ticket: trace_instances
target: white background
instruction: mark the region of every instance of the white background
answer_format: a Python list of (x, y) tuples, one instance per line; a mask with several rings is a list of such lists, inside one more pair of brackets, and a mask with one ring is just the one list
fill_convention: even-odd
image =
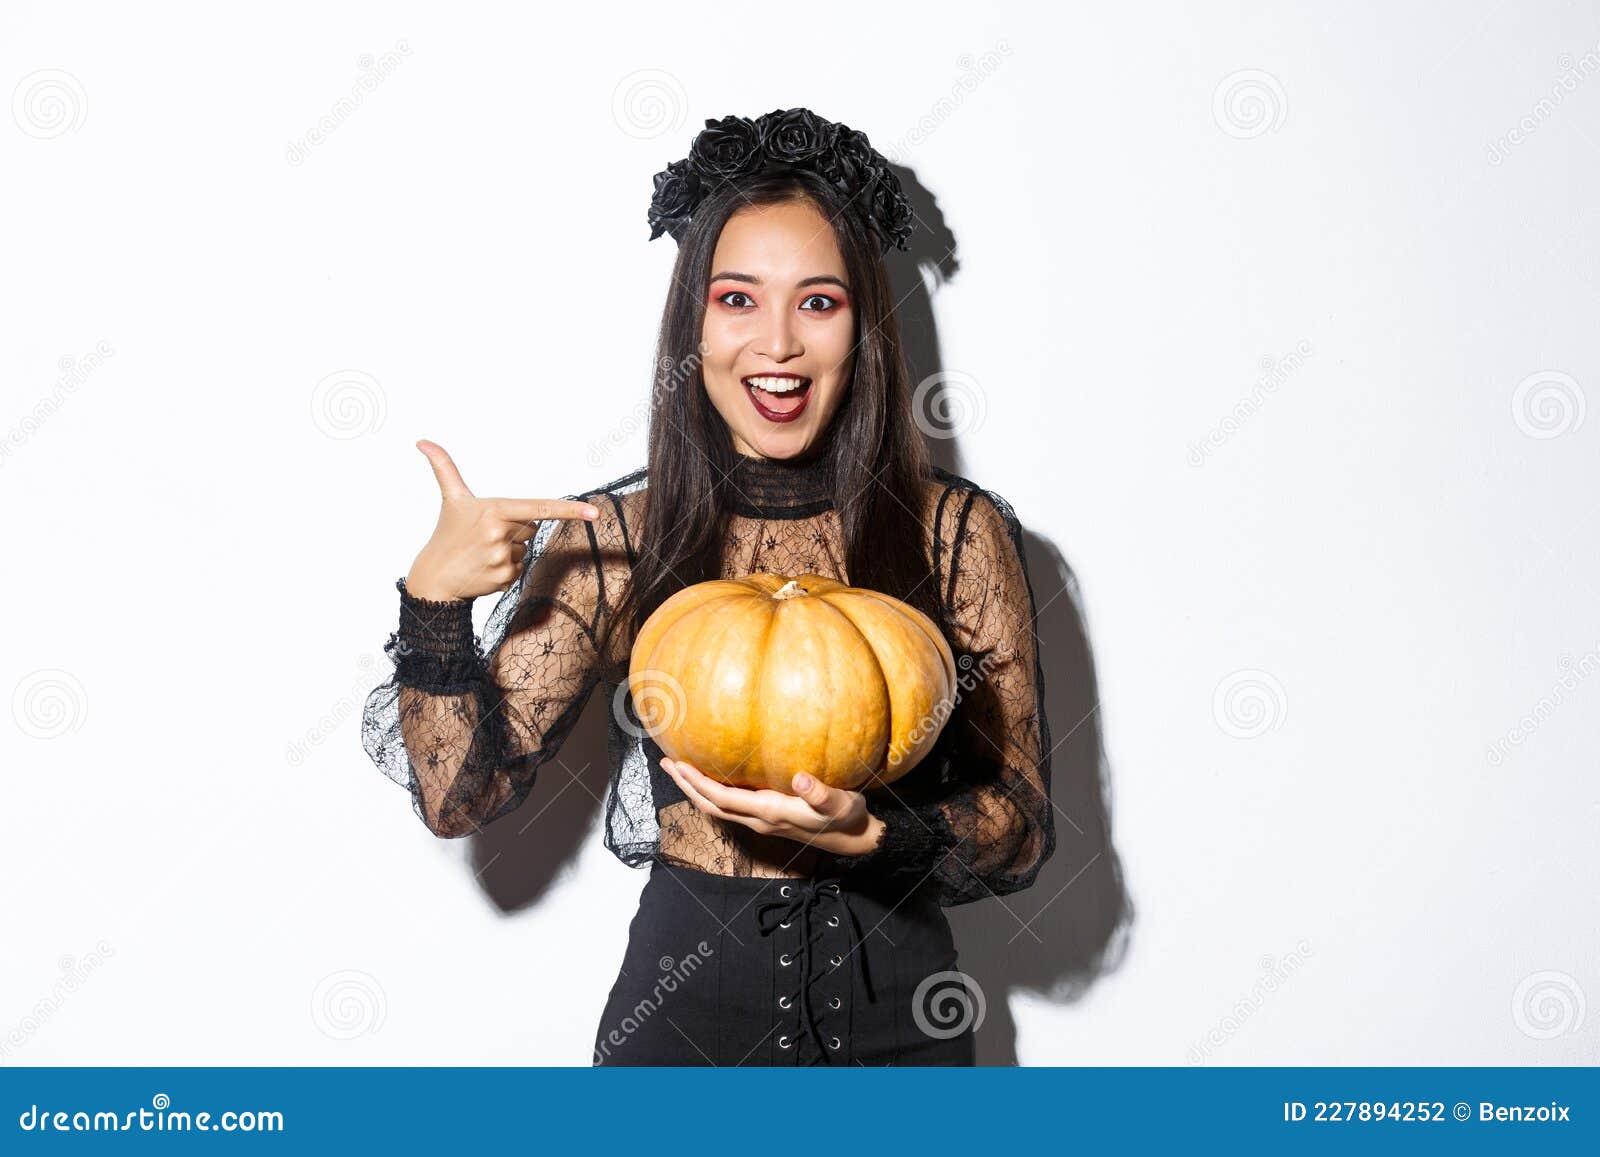
[[(893, 266), (920, 372), (948, 371), (974, 409), (943, 460), (1012, 501), (1028, 531), (1056, 750), (1059, 850), (1032, 892), (952, 912), (964, 963), (987, 994), (981, 1060), (1025, 1064), (1593, 1063), (1600, 1058), (1600, 786), (1600, 363), (1595, 344), (1600, 238), (1600, 9), (1593, 3), (1183, 5), (519, 6), (278, 4), (244, 15), (209, 7), (6, 3), (0, 18), (0, 149), (4, 194), (0, 330), (4, 592), (0, 1044), (3, 1064), (586, 1064), (643, 876), (600, 845), (604, 718), (599, 697), (524, 809), (471, 842), (434, 839), (360, 749), (357, 715), (398, 614), (394, 585), (431, 530), (438, 492), (414, 439), (440, 440), (480, 494), (560, 497), (643, 463), (643, 403), (674, 244), (645, 241), (651, 179), (709, 118), (800, 105), (862, 129), (915, 180), (922, 262)], [(387, 52), (399, 62), (314, 144), (309, 135)]]

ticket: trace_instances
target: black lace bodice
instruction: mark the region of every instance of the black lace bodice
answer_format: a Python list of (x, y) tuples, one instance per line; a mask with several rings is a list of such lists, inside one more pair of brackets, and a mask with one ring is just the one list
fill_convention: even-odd
[[(723, 875), (806, 876), (824, 872), (932, 888), (947, 907), (1028, 887), (1054, 848), (1049, 751), (1034, 605), (1017, 519), (1004, 498), (938, 468), (923, 490), (942, 628), (958, 661), (959, 700), (932, 754), (889, 787), (868, 792), (869, 810), (886, 822), (879, 847), (860, 857), (839, 856), (717, 819), (695, 809), (659, 765), (661, 750), (631, 725), (632, 710), (610, 710), (605, 845), (630, 867), (660, 859)], [(534, 785), (538, 767), (556, 754), (596, 685), (612, 704), (627, 675), (629, 632), (616, 631), (610, 654), (599, 654), (600, 632), (630, 573), (647, 490), (645, 469), (578, 496), (601, 509), (599, 520), (547, 520), (528, 543), (521, 575), (497, 600), (479, 641), (474, 635), (471, 599), (440, 602), (413, 598), (399, 579), (400, 621), (386, 648), (395, 670), (366, 700), (363, 745), (385, 774), (409, 789), (417, 815), (437, 836), (465, 836), (519, 807)], [(840, 529), (821, 462), (797, 463), (741, 456), (729, 478), (735, 515), (724, 543), (721, 575), (816, 572), (846, 582)]]

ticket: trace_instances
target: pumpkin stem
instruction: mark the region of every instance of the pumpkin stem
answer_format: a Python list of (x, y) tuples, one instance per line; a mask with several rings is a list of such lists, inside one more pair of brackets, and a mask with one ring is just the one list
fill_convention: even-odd
[(803, 588), (798, 580), (791, 579), (780, 588), (772, 593), (772, 599), (785, 600), (792, 598), (805, 596), (809, 593)]

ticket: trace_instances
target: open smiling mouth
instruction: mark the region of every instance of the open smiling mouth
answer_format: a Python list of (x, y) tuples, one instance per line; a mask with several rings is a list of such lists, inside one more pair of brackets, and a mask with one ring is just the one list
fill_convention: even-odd
[(812, 382), (810, 378), (795, 373), (749, 375), (741, 379), (747, 395), (758, 412), (767, 420), (776, 423), (789, 422), (797, 419), (806, 407)]

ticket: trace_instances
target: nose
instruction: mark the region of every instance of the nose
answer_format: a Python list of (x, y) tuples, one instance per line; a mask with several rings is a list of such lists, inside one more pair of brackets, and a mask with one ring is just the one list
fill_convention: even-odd
[(778, 363), (793, 359), (803, 352), (791, 310), (769, 310), (754, 345), (755, 351)]

